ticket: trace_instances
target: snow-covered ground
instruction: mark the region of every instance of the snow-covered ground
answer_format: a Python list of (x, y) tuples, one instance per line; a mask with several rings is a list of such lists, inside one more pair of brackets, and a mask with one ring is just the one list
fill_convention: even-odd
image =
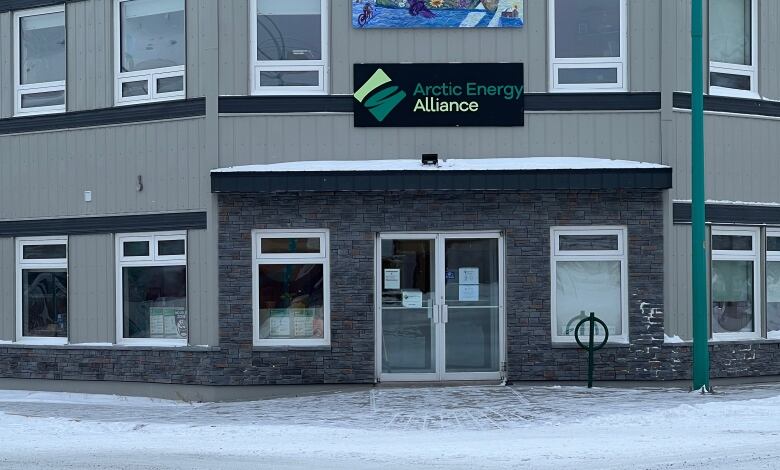
[(727, 469), (780, 468), (780, 385), (743, 385), (719, 388), (717, 394), (703, 395), (670, 388), (618, 389), (588, 389), (577, 387), (512, 387), (490, 386), (427, 388), (385, 388), (252, 402), (192, 404), (151, 399), (34, 392), (0, 391), (0, 468), (157, 469), (382, 469), (416, 468), (649, 469), (688, 468)]

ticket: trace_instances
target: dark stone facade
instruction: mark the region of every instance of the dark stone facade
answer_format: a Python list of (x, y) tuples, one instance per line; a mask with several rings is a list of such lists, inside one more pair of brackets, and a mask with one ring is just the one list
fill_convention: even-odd
[[(661, 380), (689, 378), (691, 347), (663, 344), (663, 243), (661, 191), (629, 191), (429, 192), (392, 192), (292, 193), (268, 195), (219, 194), (219, 348), (37, 347), (14, 345), (0, 346), (0, 377), (85, 380), (103, 380), (212, 385), (368, 383), (375, 381), (374, 254), (376, 233), (390, 231), (503, 231), (506, 245), (507, 372), (509, 380), (584, 380), (586, 373), (586, 355), (576, 348), (552, 346), (550, 335), (550, 227), (558, 225), (624, 225), (628, 227), (629, 316), (630, 345), (608, 347), (597, 353), (597, 380)], [(252, 344), (252, 229), (330, 229), (331, 303), (332, 345), (319, 348), (254, 348)], [(723, 377), (767, 375), (780, 375), (780, 342), (765, 341), (750, 343), (724, 343), (711, 346), (713, 376)]]

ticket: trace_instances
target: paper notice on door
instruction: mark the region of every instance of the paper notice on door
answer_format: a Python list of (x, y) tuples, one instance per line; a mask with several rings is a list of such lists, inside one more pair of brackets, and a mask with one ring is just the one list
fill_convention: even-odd
[(459, 278), (458, 283), (462, 285), (472, 285), (479, 284), (479, 268), (465, 267), (467, 268), (459, 268)]
[(400, 289), (400, 269), (384, 269), (384, 289), (389, 290)]
[(479, 301), (479, 285), (467, 285), (459, 284), (459, 301), (464, 302), (474, 302)]
[(422, 291), (402, 291), (402, 306), (406, 308), (422, 308), (423, 304), (422, 299)]

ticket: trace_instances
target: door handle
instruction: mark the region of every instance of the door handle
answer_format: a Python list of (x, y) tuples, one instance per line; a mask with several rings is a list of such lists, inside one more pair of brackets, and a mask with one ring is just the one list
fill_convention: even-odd
[(446, 304), (441, 306), (441, 323), (445, 323), (444, 324), (448, 323), (448, 307)]

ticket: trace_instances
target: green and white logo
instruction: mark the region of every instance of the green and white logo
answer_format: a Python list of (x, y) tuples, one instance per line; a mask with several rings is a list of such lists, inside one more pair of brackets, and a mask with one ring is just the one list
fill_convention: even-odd
[(371, 77), (354, 95), (355, 99), (364, 105), (373, 116), (381, 123), (403, 100), (408, 95), (397, 86), (392, 85), (392, 80), (382, 69), (378, 69)]

